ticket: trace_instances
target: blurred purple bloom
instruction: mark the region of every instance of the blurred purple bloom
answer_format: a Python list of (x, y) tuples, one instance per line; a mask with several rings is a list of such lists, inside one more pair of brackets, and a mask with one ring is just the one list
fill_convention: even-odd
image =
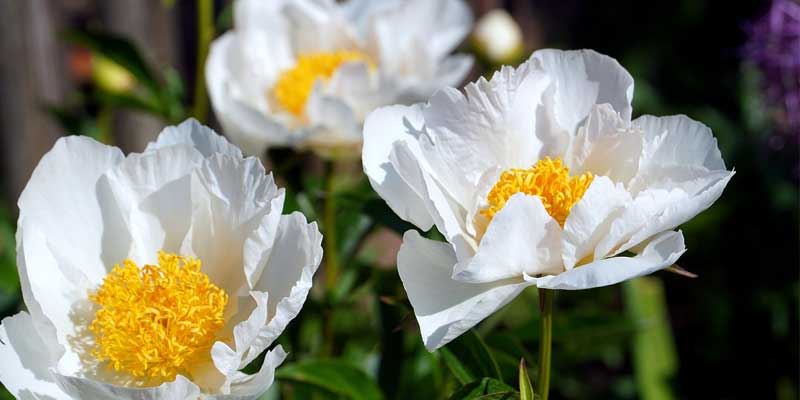
[(756, 64), (762, 70), (767, 100), (770, 104), (782, 111), (778, 121), (782, 129), (800, 136), (800, 4), (792, 0), (773, 0), (771, 6), (765, 15), (755, 21), (747, 27), (749, 39), (744, 48), (746, 57)]

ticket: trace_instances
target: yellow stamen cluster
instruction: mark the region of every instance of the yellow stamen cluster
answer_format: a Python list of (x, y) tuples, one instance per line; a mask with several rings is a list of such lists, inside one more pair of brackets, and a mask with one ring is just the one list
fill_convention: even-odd
[(126, 372), (137, 378), (151, 381), (164, 382), (173, 380), (178, 373), (185, 373), (188, 367), (205, 357), (209, 357), (210, 349), (216, 339), (216, 333), (224, 324), (223, 313), (229, 296), (221, 289), (209, 282), (208, 276), (200, 271), (201, 261), (191, 257), (185, 258), (171, 253), (159, 252), (158, 265), (146, 265), (140, 269), (133, 261), (126, 259), (122, 266), (118, 265), (106, 276), (102, 285), (90, 298), (99, 308), (89, 328), (95, 338), (95, 348), (92, 354), (100, 361), (108, 361), (109, 367), (117, 371)]
[(300, 56), (295, 66), (281, 74), (273, 88), (272, 93), (279, 103), (288, 111), (297, 116), (301, 116), (304, 112), (306, 102), (313, 89), (315, 82), (319, 79), (328, 80), (342, 64), (357, 61), (370, 62), (365, 54), (355, 51), (337, 51), (335, 52), (323, 52)]
[(489, 206), (479, 212), (490, 220), (503, 208), (508, 200), (513, 194), (520, 193), (538, 196), (541, 200), (546, 210), (562, 227), (573, 206), (584, 194), (593, 179), (593, 175), (588, 172), (578, 176), (570, 177), (568, 168), (564, 166), (561, 160), (547, 158), (538, 161), (531, 169), (521, 169), (513, 168), (503, 172), (498, 181), (489, 192), (487, 199)]

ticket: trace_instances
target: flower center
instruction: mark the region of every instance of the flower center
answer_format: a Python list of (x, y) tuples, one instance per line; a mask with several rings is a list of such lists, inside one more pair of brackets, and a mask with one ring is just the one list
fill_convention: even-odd
[(335, 52), (322, 52), (305, 55), (299, 57), (294, 67), (283, 72), (278, 79), (272, 90), (273, 95), (284, 108), (296, 116), (301, 116), (304, 112), (307, 99), (311, 93), (317, 79), (328, 80), (343, 63), (362, 61), (368, 62), (369, 58), (365, 54), (355, 51), (337, 51)]
[(124, 260), (123, 266), (117, 265), (105, 278), (103, 283), (95, 293), (88, 297), (100, 307), (89, 327), (95, 338), (95, 348), (92, 355), (100, 361), (108, 361), (110, 367), (117, 371), (126, 372), (136, 377), (164, 382), (173, 380), (178, 373), (185, 373), (187, 367), (208, 356), (217, 331), (224, 326), (223, 312), (229, 296), (221, 289), (209, 282), (208, 276), (200, 271), (201, 261), (191, 257), (187, 258), (161, 251), (158, 257), (158, 265), (146, 265), (140, 269), (131, 259)]
[(539, 161), (529, 169), (520, 169), (514, 168), (504, 171), (487, 196), (488, 207), (479, 212), (490, 220), (501, 210), (512, 195), (518, 193), (539, 196), (546, 210), (562, 227), (573, 206), (584, 194), (593, 179), (593, 175), (588, 172), (578, 176), (570, 177), (568, 168), (564, 166), (561, 160), (548, 157)]

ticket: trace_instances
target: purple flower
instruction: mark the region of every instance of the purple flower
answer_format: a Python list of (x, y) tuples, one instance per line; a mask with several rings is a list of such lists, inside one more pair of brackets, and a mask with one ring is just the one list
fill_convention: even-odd
[(760, 68), (764, 76), (764, 89), (768, 103), (777, 109), (779, 129), (800, 136), (800, 3), (790, 0), (773, 0), (771, 6), (765, 15), (747, 26), (749, 37), (744, 49), (746, 57)]

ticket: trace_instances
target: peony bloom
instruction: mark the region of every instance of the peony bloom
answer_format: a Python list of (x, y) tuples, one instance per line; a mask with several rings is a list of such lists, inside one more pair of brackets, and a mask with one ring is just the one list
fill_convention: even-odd
[(271, 345), (303, 306), (322, 255), (321, 236), (315, 223), (308, 224), (302, 214), (281, 215), (285, 195), (256, 158), (243, 158), (239, 149), (193, 119), (175, 127), (167, 127), (143, 153), (126, 156), (117, 148), (104, 145), (86, 137), (63, 137), (41, 160), (19, 200), (20, 212), (17, 235), (17, 262), (27, 311), (4, 319), (0, 328), (0, 380), (18, 398), (79, 399), (255, 399), (272, 384), (275, 369), (287, 355), (279, 345), (267, 353), (260, 371), (250, 376), (239, 371)]
[(363, 166), (374, 188), (399, 216), (425, 231), (436, 225), (448, 243), (426, 239), (415, 231), (407, 231), (398, 258), (398, 270), (415, 312), (427, 348), (432, 350), (444, 345), (504, 305), (529, 286), (551, 289), (577, 290), (610, 285), (671, 266), (685, 250), (681, 232), (672, 230), (712, 205), (734, 173), (726, 169), (715, 140), (707, 126), (683, 116), (660, 117), (644, 116), (631, 121), (632, 77), (615, 60), (592, 51), (541, 50), (518, 68), (504, 67), (489, 80), (481, 79), (465, 87), (465, 95), (451, 87), (437, 92), (425, 105), (381, 107), (365, 120)]
[(368, 0), (351, 0), (342, 4), (332, 0), (238, 0), (234, 7), (234, 30), (224, 34), (212, 44), (206, 66), (207, 85), (214, 109), (227, 134), (249, 154), (261, 154), (267, 147), (280, 146), (307, 147), (323, 152), (352, 153), (360, 147), (363, 120), (367, 114), (379, 106), (397, 103), (408, 104), (425, 99), (439, 88), (460, 83), (471, 67), (472, 57), (449, 54), (471, 30), (472, 15), (462, 0), (395, 0), (383, 2)]

